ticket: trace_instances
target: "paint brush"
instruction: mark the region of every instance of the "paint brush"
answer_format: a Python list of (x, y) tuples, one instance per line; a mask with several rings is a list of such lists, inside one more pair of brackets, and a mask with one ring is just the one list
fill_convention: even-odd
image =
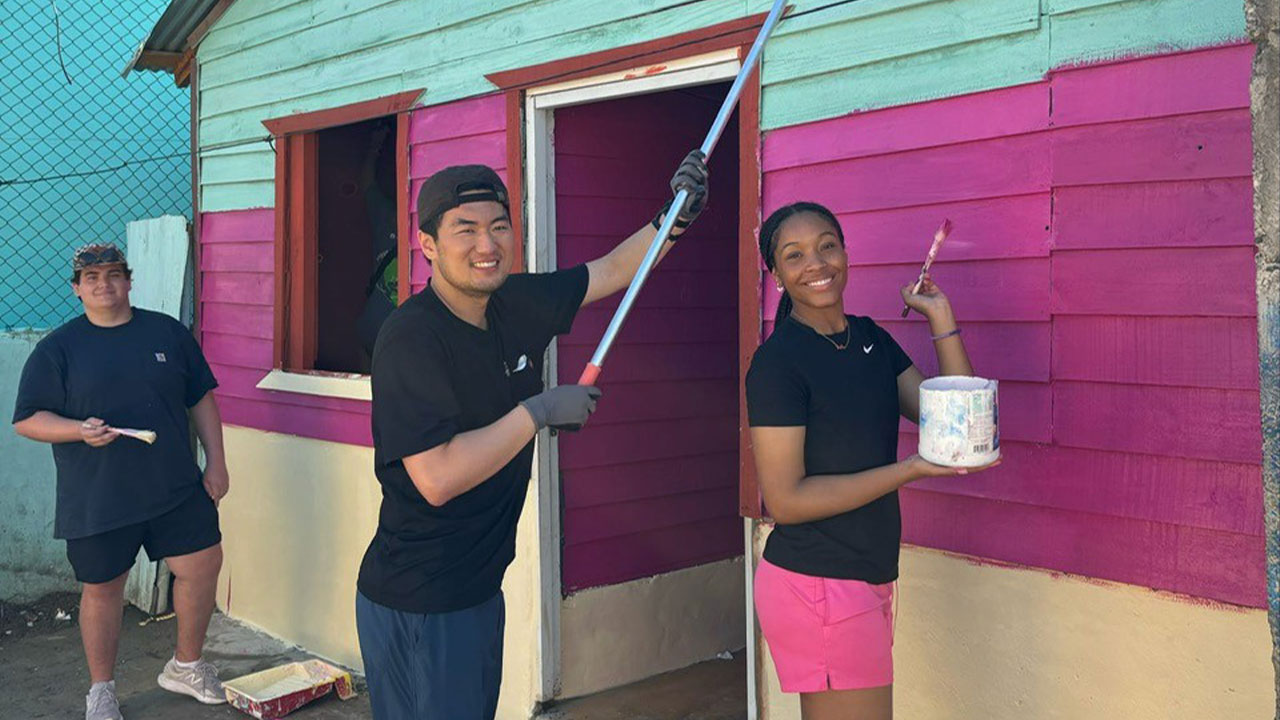
[[(935, 234), (933, 241), (923, 265), (919, 276), (910, 294), (915, 294), (920, 291), (925, 275), (929, 270), (942, 244), (952, 230), (953, 224), (949, 219), (945, 219)], [(907, 318), (911, 308), (905, 304), (900, 317)]]
[(143, 430), (124, 428), (110, 428), (121, 435), (139, 440), (148, 444), (153, 444), (157, 436), (155, 432), (150, 430)]

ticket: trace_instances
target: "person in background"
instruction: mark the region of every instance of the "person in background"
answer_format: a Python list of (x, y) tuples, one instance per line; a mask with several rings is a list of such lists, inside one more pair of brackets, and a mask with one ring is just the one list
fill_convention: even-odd
[[(177, 618), (177, 645), (157, 680), (161, 687), (211, 705), (226, 702), (216, 668), (201, 657), (222, 559), (217, 504), (230, 488), (219, 413), (212, 390), (218, 385), (192, 333), (174, 318), (130, 306), (131, 272), (121, 251), (113, 244), (90, 244), (76, 250), (72, 258), (71, 286), (85, 311), (40, 340), (23, 367), (13, 417), (14, 430), (24, 437), (51, 444), (57, 472), (54, 536), (65, 540), (69, 562), (81, 586), (80, 627), (91, 683), (86, 702), (85, 720), (121, 720), (113, 675), (121, 627), (124, 586), (141, 547), (152, 560), (164, 559), (174, 576), (173, 603)], [(208, 460), (203, 471), (198, 467), (190, 440), (189, 414)], [(153, 444), (122, 436), (118, 428), (148, 429), (156, 433)]]

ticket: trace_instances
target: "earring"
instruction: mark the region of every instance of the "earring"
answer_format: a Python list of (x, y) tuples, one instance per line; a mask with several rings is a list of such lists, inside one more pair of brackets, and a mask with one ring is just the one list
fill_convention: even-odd
[(777, 289), (780, 293), (783, 289), (783, 285), (780, 280), (776, 284)]

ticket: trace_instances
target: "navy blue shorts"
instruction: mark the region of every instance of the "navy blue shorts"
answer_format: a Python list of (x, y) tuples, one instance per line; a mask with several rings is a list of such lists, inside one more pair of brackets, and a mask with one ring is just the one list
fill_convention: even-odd
[(376, 603), (357, 592), (356, 605), (357, 628), (374, 720), (492, 720), (495, 716), (501, 679), (505, 608), (503, 596), (499, 593), (478, 606), (448, 613), (422, 614), (399, 611)]
[(203, 486), (197, 485), (186, 500), (170, 511), (149, 520), (91, 536), (66, 540), (67, 554), (77, 581), (90, 584), (106, 583), (129, 571), (133, 565), (141, 548), (145, 547), (148, 556), (152, 561), (189, 554), (214, 546), (221, 541), (217, 508)]

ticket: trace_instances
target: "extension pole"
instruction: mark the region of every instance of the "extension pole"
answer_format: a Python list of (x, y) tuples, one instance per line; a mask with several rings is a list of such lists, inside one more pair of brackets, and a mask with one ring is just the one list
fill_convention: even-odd
[[(655, 265), (679, 215), (689, 198), (689, 192), (682, 188), (675, 196), (673, 202), (591, 359), (577, 383), (581, 385), (594, 385), (600, 373), (607, 355), (649, 274)], [(767, 17), (727, 95), (708, 133), (699, 149), (709, 159), (732, 113), (747, 79), (756, 65), (765, 42), (779, 20), (787, 0), (776, 0)]]

